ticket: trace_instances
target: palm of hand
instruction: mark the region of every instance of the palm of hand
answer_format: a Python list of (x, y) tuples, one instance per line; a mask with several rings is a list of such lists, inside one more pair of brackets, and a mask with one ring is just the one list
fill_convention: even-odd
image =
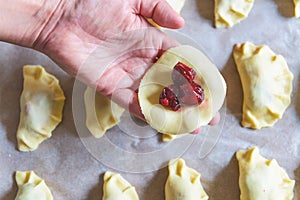
[[(38, 47), (55, 61), (66, 71), (78, 77), (84, 82), (96, 88), (103, 93), (109, 96), (114, 96), (115, 101), (125, 107), (129, 106), (133, 108), (133, 112), (140, 115), (135, 91), (136, 87), (144, 73), (161, 51), (177, 44), (161, 32), (154, 28), (144, 30), (151, 27), (142, 14), (144, 14), (149, 18), (151, 14), (155, 17), (155, 12), (161, 15), (164, 20), (162, 24), (166, 23), (163, 15), (170, 15), (174, 18), (178, 17), (165, 1), (157, 1), (147, 2), (153, 8), (152, 12), (141, 10), (146, 1), (118, 1), (105, 0), (95, 1), (91, 0), (83, 1), (78, 0), (74, 3), (67, 2), (62, 10), (57, 12), (60, 17), (53, 29), (40, 41)], [(170, 26), (176, 26), (176, 19), (175, 24), (170, 22)], [(168, 12), (163, 11), (168, 8)]]

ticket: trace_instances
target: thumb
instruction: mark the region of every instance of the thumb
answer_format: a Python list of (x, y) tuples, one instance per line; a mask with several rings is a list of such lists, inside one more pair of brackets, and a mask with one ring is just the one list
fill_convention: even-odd
[(184, 24), (184, 20), (169, 4), (166, 0), (137, 0), (136, 9), (138, 13), (139, 14), (145, 17), (150, 18), (156, 23), (161, 26), (163, 27), (176, 29), (181, 28)]

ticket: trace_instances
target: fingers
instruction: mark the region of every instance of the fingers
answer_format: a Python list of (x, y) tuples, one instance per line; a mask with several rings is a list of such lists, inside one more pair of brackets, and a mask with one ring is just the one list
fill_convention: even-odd
[(201, 132), (202, 128), (203, 127), (200, 127), (198, 128), (191, 133), (193, 134), (199, 134)]
[(145, 120), (144, 115), (143, 115), (138, 101), (138, 97), (137, 92), (134, 91), (130, 89), (125, 89), (123, 88), (118, 90), (114, 93), (116, 94), (111, 97), (112, 100), (130, 112), (130, 113), (143, 120)]
[[(209, 123), (208, 125), (214, 126), (215, 125), (219, 123), (220, 119), (220, 114), (218, 111)], [(198, 128), (191, 133), (193, 134), (199, 134), (201, 132), (202, 128), (203, 127), (200, 127)]]
[(137, 93), (134, 93), (132, 100), (132, 103), (129, 108), (130, 113), (134, 114), (136, 116), (141, 119), (145, 121), (145, 119), (144, 115), (143, 115), (139, 104), (138, 99)]
[(159, 25), (163, 27), (175, 29), (181, 28), (184, 24), (184, 19), (168, 4), (166, 0), (137, 0), (136, 9), (138, 13), (139, 14), (145, 17), (150, 18), (156, 22)]
[(209, 125), (213, 125), (211, 126), (218, 124), (220, 120), (220, 114), (218, 111), (209, 123)]
[[(174, 40), (164, 33), (155, 28), (149, 28), (136, 31), (131, 31), (118, 35), (111, 39), (106, 41), (106, 42), (101, 49), (96, 55), (105, 53), (105, 55), (100, 57), (96, 56), (92, 66), (98, 67), (97, 63), (104, 63), (100, 61), (105, 57), (110, 59), (108, 63), (100, 77), (97, 78), (96, 85), (97, 90), (103, 94), (110, 97), (114, 101), (140, 118), (143, 118), (138, 102), (137, 94), (135, 92), (144, 74), (148, 69), (164, 51), (174, 46), (178, 45), (178, 42)], [(89, 77), (93, 75), (92, 71), (97, 71), (93, 67), (93, 70), (88, 70)], [(87, 68), (82, 68), (86, 71), (87, 71)], [(114, 56), (107, 56), (112, 54)]]

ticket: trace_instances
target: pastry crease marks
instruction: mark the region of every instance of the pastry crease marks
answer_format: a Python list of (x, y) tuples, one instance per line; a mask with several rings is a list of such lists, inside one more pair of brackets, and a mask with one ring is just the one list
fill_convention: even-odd
[(296, 18), (299, 18), (300, 16), (300, 0), (294, 0), (295, 7), (294, 12)]
[(52, 132), (61, 121), (62, 119), (62, 112), (64, 104), (65, 98), (63, 91), (60, 86), (58, 80), (52, 75), (46, 72), (42, 66), (34, 65), (26, 65), (23, 69), (24, 83), (20, 101), (21, 112), (20, 115), (20, 120), (17, 133), (18, 147), (19, 151), (31, 151), (37, 149), (40, 144), (41, 143), (52, 135)]
[(200, 177), (201, 175), (195, 170), (186, 166), (185, 161), (182, 159), (174, 159), (170, 161), (169, 162), (169, 174), (165, 187), (165, 194), (166, 200), (205, 200), (209, 199), (203, 188), (200, 181)]
[(226, 27), (231, 27), (247, 17), (251, 10), (253, 6), (254, 2), (254, 0), (215, 0), (215, 25), (217, 28)]
[(118, 124), (122, 115), (124, 111), (124, 109), (113, 102), (110, 99), (103, 95), (97, 92), (93, 89), (88, 87), (85, 92), (84, 94), (84, 98), (86, 113), (86, 125), (88, 129), (94, 137), (99, 138), (103, 136), (107, 130)]
[(239, 184), (241, 193), (240, 198), (242, 200), (292, 200), (294, 195), (293, 190), (296, 181), (290, 179), (284, 169), (279, 166), (276, 160), (268, 160), (260, 155), (257, 147), (254, 147), (248, 150), (241, 150), (237, 151), (236, 156), (238, 160), (239, 164), (239, 169), (240, 173), (239, 180)]
[(136, 191), (134, 187), (129, 184), (120, 174), (113, 173), (108, 171), (104, 175), (103, 195), (103, 200), (139, 200), (139, 198)]
[(53, 200), (53, 198), (51, 192), (43, 179), (42, 179), (38, 176), (32, 171), (27, 171), (23, 172), (17, 171), (15, 177), (18, 187), (18, 192), (16, 197), (15, 200)]
[(273, 126), (278, 119), (280, 119), (291, 101), (290, 97), (292, 90), (292, 83), (293, 77), (284, 58), (280, 55), (276, 55), (270, 48), (264, 45), (262, 46), (256, 46), (248, 42), (235, 45), (233, 54), (241, 80), (244, 94), (242, 126), (255, 129), (259, 129), (263, 127), (268, 127)]

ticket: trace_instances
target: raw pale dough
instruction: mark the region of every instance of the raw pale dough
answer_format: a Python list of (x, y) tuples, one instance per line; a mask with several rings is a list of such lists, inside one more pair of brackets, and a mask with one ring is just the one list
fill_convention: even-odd
[(123, 114), (124, 110), (123, 108), (114, 103), (109, 99), (103, 95), (97, 92), (93, 89), (88, 87), (85, 92), (84, 97), (86, 113), (86, 125), (87, 127), (94, 137), (99, 138), (103, 136), (107, 130), (111, 128), (117, 124), (120, 120), (121, 115)]
[(26, 65), (23, 69), (24, 83), (23, 87), (23, 91), (21, 95), (20, 105), (21, 109), (19, 126), (17, 131), (18, 149), (21, 151), (31, 151), (37, 149), (40, 143), (51, 136), (52, 132), (61, 121), (62, 119), (62, 112), (64, 104), (65, 98), (63, 91), (60, 86), (58, 80), (52, 75), (46, 72), (42, 66), (34, 65)]
[(108, 171), (104, 175), (103, 195), (103, 200), (139, 200), (139, 198), (136, 191), (134, 187), (129, 184), (126, 180), (122, 178), (120, 174), (113, 173)]
[[(85, 105), (86, 113), (86, 125), (88, 129), (96, 138), (100, 138), (104, 135), (106, 131), (119, 123), (121, 115), (123, 114), (124, 110), (123, 108), (114, 103), (109, 99), (103, 95), (97, 92), (93, 89), (87, 86), (84, 96)], [(175, 139), (180, 136), (169, 134), (162, 134), (162, 142), (168, 142)]]
[(293, 190), (296, 181), (290, 179), (284, 169), (279, 166), (276, 160), (268, 160), (260, 155), (258, 148), (255, 147), (248, 150), (241, 150), (237, 151), (236, 156), (238, 160), (239, 164), (239, 169), (240, 173), (239, 180), (239, 184), (241, 193), (240, 198), (242, 200), (292, 200), (294, 195)]
[[(119, 123), (121, 115), (123, 114), (124, 110), (123, 108), (114, 103), (109, 99), (103, 95), (100, 94), (93, 89), (88, 87), (85, 92), (84, 97), (86, 113), (86, 125), (88, 129), (96, 138), (100, 138), (104, 135), (106, 131)], [(162, 142), (168, 142), (177, 138), (181, 136), (169, 134), (162, 134)]]
[[(221, 107), (224, 101), (226, 90), (226, 83), (218, 70), (202, 52), (190, 46), (184, 45), (172, 48), (166, 51), (159, 59), (146, 73), (140, 83), (138, 96), (142, 112), (144, 115), (146, 120), (153, 128), (162, 133), (175, 134), (180, 134), (192, 132), (203, 125), (207, 125), (214, 115)], [(159, 102), (159, 96), (163, 88), (173, 83), (171, 76), (173, 69), (177, 62), (181, 62), (193, 68), (197, 72), (196, 82), (204, 88), (205, 100), (198, 106), (190, 106), (182, 107), (180, 111), (173, 111), (160, 105)]]
[(177, 138), (179, 138), (177, 137), (181, 135), (177, 135), (164, 133), (162, 135), (162, 141), (164, 142), (168, 142), (173, 140)]
[(254, 2), (254, 0), (215, 0), (215, 25), (217, 28), (226, 27), (231, 27), (247, 17), (251, 10), (253, 6)]
[(294, 0), (295, 8), (295, 12), (294, 10), (295, 14), (295, 17), (299, 18), (300, 16), (300, 0)]
[[(86, 125), (89, 131), (97, 138), (99, 138), (103, 136), (107, 130), (118, 124), (120, 120), (120, 118), (124, 111), (124, 109), (116, 104), (106, 97), (104, 95), (100, 94), (93, 89), (88, 87), (85, 92), (84, 97), (86, 113)], [(162, 134), (162, 142), (168, 142), (175, 139), (180, 136), (169, 134)]]
[(174, 140), (183, 136), (188, 135), (186, 134), (175, 135), (173, 134), (168, 134), (164, 133), (163, 135), (162, 133), (162, 141), (164, 142), (168, 142)]
[(205, 192), (201, 184), (200, 180), (200, 176), (201, 176), (198, 172), (191, 168), (187, 167), (184, 160), (182, 159), (174, 159), (170, 161), (169, 162), (169, 174), (165, 187), (165, 196), (166, 200), (207, 200), (208, 196)]
[(262, 46), (256, 46), (248, 42), (235, 45), (233, 53), (234, 57), (241, 80), (244, 94), (243, 113), (242, 126), (257, 129), (273, 126), (276, 121), (281, 118), (284, 112), (290, 103), (290, 96), (292, 89), (292, 83), (293, 77), (284, 58), (280, 55), (276, 55), (270, 48), (264, 45)]
[[(178, 13), (180, 13), (184, 5), (185, 1), (186, 0), (167, 0), (167, 1), (172, 8)], [(160, 29), (163, 28), (161, 27), (154, 22), (151, 18), (148, 18), (148, 21), (154, 26)]]
[(27, 171), (23, 172), (17, 171), (15, 177), (18, 187), (18, 192), (16, 197), (15, 200), (53, 200), (53, 198), (51, 192), (43, 179), (42, 179), (38, 176), (32, 171)]

